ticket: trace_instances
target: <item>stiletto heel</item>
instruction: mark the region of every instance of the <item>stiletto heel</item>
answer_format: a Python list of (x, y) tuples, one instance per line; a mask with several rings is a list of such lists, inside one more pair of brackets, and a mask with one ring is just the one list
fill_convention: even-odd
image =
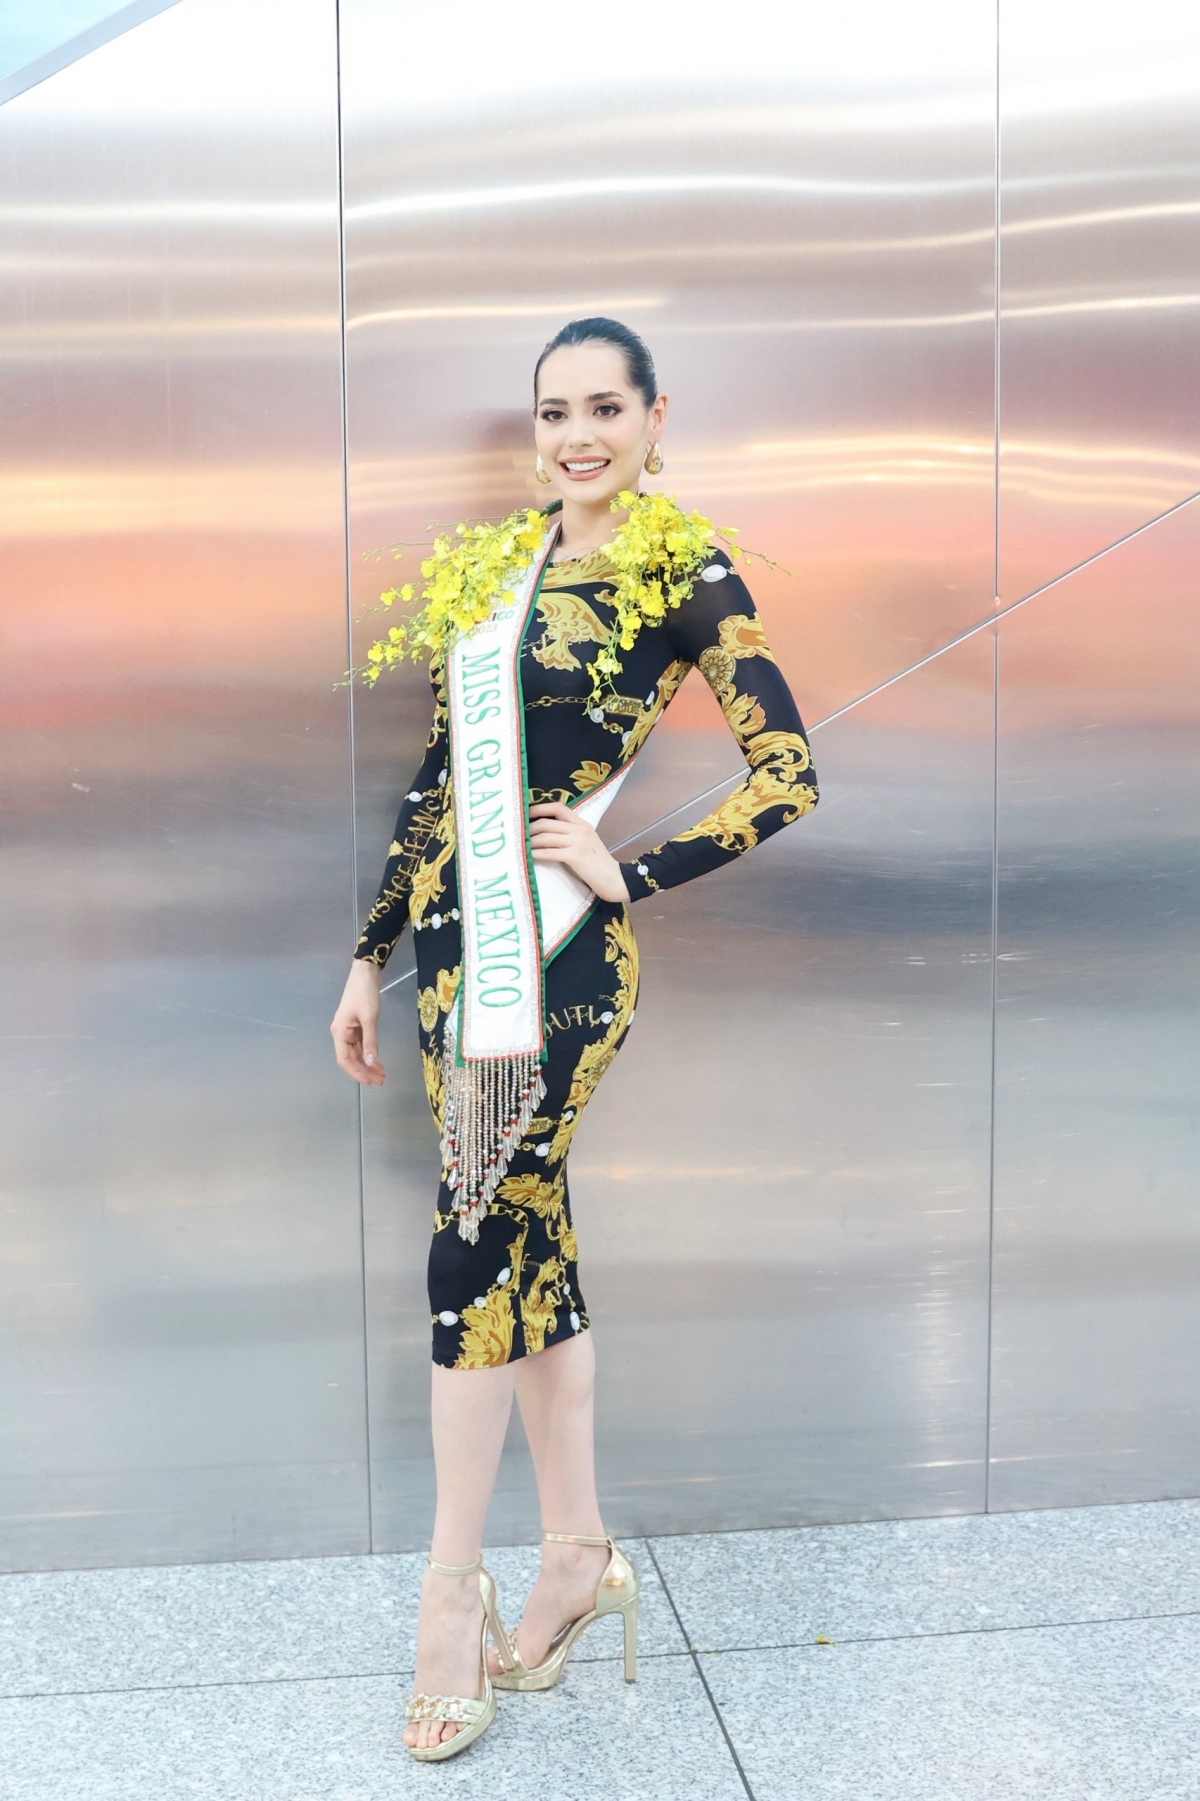
[(560, 1630), (541, 1663), (531, 1668), (524, 1663), (513, 1635), (504, 1634), (504, 1643), (495, 1640), (504, 1669), (491, 1679), (495, 1688), (526, 1692), (546, 1690), (561, 1679), (568, 1655), (583, 1631), (597, 1619), (616, 1612), (622, 1614), (624, 1633), (624, 1669), (626, 1681), (635, 1681), (639, 1591), (638, 1576), (610, 1536), (599, 1537), (543, 1532), (544, 1541), (608, 1548), (610, 1560), (600, 1581), (592, 1609)]
[(481, 1698), (436, 1696), (414, 1693), (405, 1704), (406, 1722), (437, 1721), (461, 1724), (462, 1729), (451, 1738), (427, 1747), (405, 1746), (411, 1756), (420, 1761), (440, 1761), (458, 1754), (478, 1738), (493, 1720), (497, 1704), (492, 1681), (487, 1668), (487, 1640), (490, 1631), (505, 1669), (512, 1663), (509, 1641), (498, 1616), (494, 1583), (482, 1565), (482, 1558), (467, 1566), (447, 1566), (429, 1557), (428, 1566), (442, 1575), (463, 1576), (478, 1572), (483, 1611), (480, 1640), (480, 1658), (483, 1693)]

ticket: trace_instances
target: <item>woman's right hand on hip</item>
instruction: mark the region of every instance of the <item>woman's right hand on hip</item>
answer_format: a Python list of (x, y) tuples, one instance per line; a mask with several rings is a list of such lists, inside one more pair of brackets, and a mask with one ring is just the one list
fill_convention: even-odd
[(369, 1086), (383, 1085), (386, 1073), (378, 1054), (378, 1030), (381, 972), (375, 963), (367, 959), (354, 959), (340, 1002), (330, 1027), (338, 1066), (357, 1082)]

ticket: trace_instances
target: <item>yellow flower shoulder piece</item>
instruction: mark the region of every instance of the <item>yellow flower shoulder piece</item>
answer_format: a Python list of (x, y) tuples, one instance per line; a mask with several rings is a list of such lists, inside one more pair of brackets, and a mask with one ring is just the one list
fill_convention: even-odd
[(710, 560), (717, 540), (722, 539), (735, 560), (742, 552), (728, 540), (737, 534), (734, 528), (714, 529), (712, 522), (698, 511), (684, 512), (670, 495), (622, 492), (611, 503), (613, 511), (627, 510), (628, 515), (609, 545), (605, 546), (618, 579), (611, 597), (616, 615), (611, 633), (592, 664), (592, 699), (611, 686), (622, 666), (619, 652), (631, 650), (644, 623), (656, 623), (693, 594), (695, 573)]
[[(512, 603), (515, 583), (525, 571), (542, 542), (546, 527), (544, 515), (536, 509), (519, 509), (497, 524), (458, 524), (453, 537), (439, 535), (420, 567), (424, 579), (420, 610), (405, 624), (392, 625), (385, 636), (369, 646), (363, 679), (373, 686), (382, 671), (409, 657), (416, 659), (445, 653), (477, 624), (489, 618), (496, 606)], [(414, 600), (414, 588), (407, 584), (386, 590), (380, 597), (384, 609)]]
[[(424, 581), (418, 611), (404, 624), (395, 624), (368, 649), (362, 679), (373, 686), (382, 672), (407, 658), (444, 657), (456, 641), (514, 599), (514, 588), (543, 541), (547, 516), (534, 509), (519, 509), (497, 524), (458, 525), (453, 536), (438, 536), (420, 567)], [(622, 492), (611, 503), (613, 511), (628, 513), (609, 544), (602, 547), (618, 579), (608, 598), (616, 611), (613, 625), (592, 664), (592, 701), (609, 691), (622, 666), (621, 653), (631, 650), (644, 623), (657, 623), (692, 594), (695, 577), (721, 539), (733, 559), (743, 554), (731, 541), (735, 528), (716, 529), (699, 511), (685, 513), (669, 495)], [(380, 597), (384, 609), (414, 600), (413, 586), (387, 589)]]

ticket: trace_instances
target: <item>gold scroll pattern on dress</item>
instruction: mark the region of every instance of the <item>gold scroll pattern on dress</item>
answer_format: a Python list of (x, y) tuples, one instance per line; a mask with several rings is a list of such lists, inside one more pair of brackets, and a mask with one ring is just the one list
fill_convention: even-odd
[[(506, 1177), (499, 1190), (497, 1212), (508, 1212), (504, 1203), (531, 1211), (544, 1222), (548, 1238), (560, 1246), (563, 1259), (570, 1263), (577, 1259), (578, 1249), (574, 1230), (566, 1217), (564, 1182), (561, 1172), (553, 1181), (547, 1181), (532, 1173)], [(520, 1213), (511, 1216), (520, 1219)]]
[(532, 656), (547, 669), (569, 671), (581, 668), (581, 659), (572, 651), (571, 645), (591, 643), (602, 646), (608, 639), (608, 631), (590, 605), (578, 595), (570, 592), (543, 593), (538, 596), (537, 611), (544, 627), (541, 639), (528, 645)]
[[(427, 1037), (435, 1032), (439, 1018), (449, 1013), (456, 999), (461, 979), (461, 963), (451, 971), (439, 970), (434, 984), (418, 991), (417, 1002), (419, 1022)], [(432, 1114), (440, 1132), (444, 1113), (444, 1079), (442, 1058), (436, 1047), (431, 1050), (422, 1046), (420, 1052), (425, 1086)]]
[(508, 1248), (507, 1264), (487, 1290), (474, 1304), (462, 1307), (460, 1317), (464, 1328), (455, 1367), (467, 1369), (491, 1368), (505, 1363), (510, 1359), (515, 1323), (513, 1301), (518, 1292), (524, 1257), (526, 1230), (522, 1229)]
[(449, 1014), (457, 994), (461, 978), (461, 963), (451, 971), (439, 970), (434, 984), (418, 991), (418, 1016), (422, 1027), (426, 1034), (433, 1034), (440, 1014)]
[(653, 694), (643, 706), (625, 744), (625, 760), (631, 759), (643, 746), (661, 715), (673, 698), (692, 666), (685, 661), (677, 660), (670, 664), (659, 679)]
[[(522, 658), (521, 676), (530, 802), (573, 803), (611, 781), (642, 748), (694, 665), (700, 669), (747, 764), (708, 819), (622, 866), (634, 898), (660, 892), (727, 862), (815, 806), (817, 790), (802, 722), (736, 569), (719, 559), (703, 571), (693, 595), (641, 634), (612, 685), (593, 693), (590, 668), (609, 631), (617, 576), (603, 551), (545, 571)], [(435, 1360), (444, 1367), (487, 1369), (566, 1341), (587, 1328), (567, 1174), (568, 1153), (583, 1110), (619, 1050), (637, 1002), (637, 954), (627, 914), (604, 902), (593, 909), (545, 974), (544, 1026), (548, 1087), (539, 1117), (530, 1122), (473, 1245), (461, 1242), (445, 1173), (439, 1191), (429, 1277)], [(445, 757), (444, 678), (436, 672), (437, 722), (426, 757), (401, 805), (385, 882), (359, 952), (386, 963), (410, 900), (418, 917), (416, 1002), (421, 1030), (420, 1046), (431, 1109), (440, 1126), (444, 1107), (442, 1050), (445, 1022), (461, 980), (461, 937)]]
[(707, 838), (728, 852), (743, 852), (758, 844), (757, 820), (772, 807), (784, 806), (783, 824), (791, 823), (811, 810), (817, 801), (810, 783), (801, 779), (812, 769), (807, 740), (798, 733), (766, 730), (766, 714), (757, 696), (737, 687), (737, 665), (740, 660), (757, 657), (775, 661), (765, 644), (759, 619), (733, 614), (720, 622), (720, 646), (710, 646), (701, 653), (697, 664), (721, 706), (727, 722), (750, 766), (750, 774), (732, 794), (697, 825), (676, 835), (678, 843)]
[(548, 1159), (553, 1164), (565, 1156), (584, 1106), (612, 1061), (634, 1009), (638, 979), (638, 950), (628, 915), (623, 914), (605, 925), (605, 958), (616, 966), (616, 992), (613, 998), (613, 1017), (601, 1039), (585, 1047), (576, 1067), (567, 1099), (550, 1144)]
[[(440, 816), (427, 846), (424, 860), (419, 863), (413, 873), (409, 905), (410, 919), (415, 923), (420, 922), (429, 908), (440, 899), (445, 891), (444, 871), (456, 849), (456, 837), (453, 805), (448, 781), (445, 799)], [(429, 850), (436, 844), (441, 847), (431, 859)]]
[(586, 758), (572, 774), (572, 781), (579, 794), (586, 794), (602, 784), (612, 772), (612, 764)]

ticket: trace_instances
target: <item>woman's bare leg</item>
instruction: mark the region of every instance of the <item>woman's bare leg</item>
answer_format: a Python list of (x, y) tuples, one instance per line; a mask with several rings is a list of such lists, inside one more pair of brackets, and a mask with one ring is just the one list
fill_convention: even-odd
[[(480, 1555), (483, 1530), (510, 1415), (514, 1384), (512, 1365), (482, 1370), (452, 1370), (434, 1364), (432, 1376), (432, 1421), (437, 1497), (431, 1556), (439, 1562), (458, 1566), (471, 1563)], [(414, 1692), (479, 1698), (479, 1649), (482, 1609), (477, 1575), (451, 1578), (426, 1568), (422, 1584)], [(461, 1730), (455, 1723), (421, 1721), (407, 1727), (404, 1736), (406, 1744), (423, 1747), (436, 1744)]]
[[(594, 1404), (595, 1356), (591, 1330), (544, 1351), (521, 1359), (513, 1365), (516, 1393), (536, 1472), (543, 1529), (595, 1537), (604, 1533), (596, 1491), (594, 1453)], [(591, 1608), (608, 1556), (601, 1548), (544, 1543), (541, 1570), (518, 1629), (518, 1649), (529, 1666), (542, 1661), (552, 1641), (562, 1627)]]

